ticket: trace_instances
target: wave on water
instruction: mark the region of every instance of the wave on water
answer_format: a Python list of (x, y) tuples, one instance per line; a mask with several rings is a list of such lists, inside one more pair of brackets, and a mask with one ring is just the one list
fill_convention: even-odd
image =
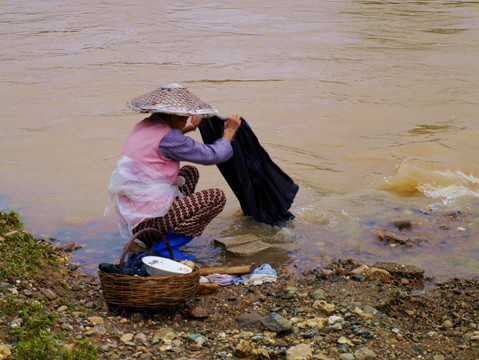
[(461, 170), (457, 169), (444, 168), (435, 163), (429, 163), (418, 161), (405, 160), (399, 167), (396, 175), (387, 179), (381, 184), (376, 189), (393, 192), (402, 196), (412, 196), (423, 195), (429, 198), (437, 199), (445, 206), (450, 206), (455, 204), (456, 200), (466, 198), (479, 198), (479, 179), (472, 174), (467, 174)]

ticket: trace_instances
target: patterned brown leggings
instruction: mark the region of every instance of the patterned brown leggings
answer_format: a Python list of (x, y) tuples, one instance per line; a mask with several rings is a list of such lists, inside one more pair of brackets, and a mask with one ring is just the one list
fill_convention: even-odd
[[(185, 184), (179, 188), (184, 197), (173, 202), (168, 212), (162, 217), (155, 218), (142, 222), (133, 229), (133, 234), (145, 228), (151, 227), (157, 229), (162, 233), (165, 234), (171, 231), (177, 234), (189, 236), (200, 236), (206, 227), (225, 207), (226, 199), (224, 192), (220, 189), (209, 189), (194, 193), (196, 187), (199, 179), (199, 173), (196, 167), (189, 165), (185, 165), (179, 171), (179, 176), (185, 177)], [(145, 243), (150, 249), (156, 242), (162, 240), (152, 232), (140, 235), (139, 239)]]

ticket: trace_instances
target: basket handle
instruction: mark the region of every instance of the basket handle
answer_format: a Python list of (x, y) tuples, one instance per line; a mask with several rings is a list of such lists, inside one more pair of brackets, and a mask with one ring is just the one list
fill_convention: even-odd
[(146, 228), (139, 231), (132, 237), (124, 248), (119, 264), (119, 273), (123, 275), (123, 267), (125, 258), (128, 251), (131, 246), (136, 238), (137, 238), (141, 235), (146, 232), (156, 232), (166, 244), (171, 260), (175, 260), (174, 257), (171, 247), (168, 241), (161, 231), (157, 230), (159, 229), (151, 228)]

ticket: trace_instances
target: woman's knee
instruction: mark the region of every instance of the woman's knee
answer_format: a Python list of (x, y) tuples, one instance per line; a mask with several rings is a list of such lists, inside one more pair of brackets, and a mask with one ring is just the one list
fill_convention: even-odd
[(215, 189), (209, 189), (213, 191), (213, 200), (212, 202), (222, 206), (223, 208), (226, 202), (226, 196), (223, 190), (222, 190), (218, 188), (213, 188)]
[(179, 171), (179, 175), (186, 177), (184, 178), (188, 177), (195, 178), (195, 179), (199, 178), (199, 171), (195, 166), (191, 165), (185, 165), (181, 167)]

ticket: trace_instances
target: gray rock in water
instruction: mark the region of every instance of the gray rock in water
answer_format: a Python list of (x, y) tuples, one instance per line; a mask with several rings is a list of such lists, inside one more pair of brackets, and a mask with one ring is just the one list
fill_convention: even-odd
[(395, 220), (390, 222), (390, 224), (394, 226), (398, 229), (400, 230), (405, 229), (411, 229), (413, 225), (413, 222), (410, 220), (402, 219), (398, 219), (400, 220)]
[(275, 313), (270, 313), (270, 317), (263, 319), (261, 323), (265, 326), (268, 330), (276, 332), (283, 332), (291, 330), (292, 326), (292, 323), (288, 320), (283, 317), (282, 316)]
[(224, 247), (225, 249), (229, 249), (238, 246), (253, 242), (257, 242), (261, 239), (257, 236), (252, 234), (245, 234), (247, 235), (242, 235), (231, 237), (219, 238), (214, 240), (215, 245), (220, 245)]
[(259, 241), (247, 243), (242, 245), (237, 246), (226, 249), (227, 253), (228, 253), (235, 256), (250, 256), (254, 254), (256, 254), (264, 250), (271, 248), (271, 245), (268, 244), (260, 240)]

